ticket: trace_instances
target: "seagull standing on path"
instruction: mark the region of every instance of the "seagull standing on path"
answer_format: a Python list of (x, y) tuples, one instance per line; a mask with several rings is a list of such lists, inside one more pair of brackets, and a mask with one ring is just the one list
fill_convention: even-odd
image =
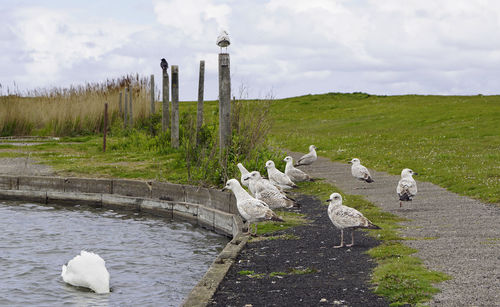
[(275, 163), (271, 160), (268, 160), (265, 165), (267, 169), (268, 175), (270, 182), (284, 189), (296, 188), (297, 186), (287, 175), (280, 171), (275, 167)]
[(294, 200), (283, 194), (273, 185), (269, 183), (264, 182), (260, 175), (259, 171), (254, 171), (245, 176), (244, 175), (244, 180), (249, 182), (248, 186), (250, 190), (254, 195), (258, 199), (266, 203), (271, 209), (280, 208), (290, 208), (294, 206), (298, 206)]
[(217, 38), (216, 44), (221, 48), (221, 52), (222, 52), (222, 48), (226, 48), (226, 52), (227, 50), (227, 48), (230, 44), (230, 40), (228, 32), (224, 30), (223, 29)]
[(235, 179), (231, 179), (227, 181), (227, 182), (223, 190), (231, 190), (235, 196), (238, 210), (243, 219), (247, 221), (249, 225), (248, 228), (248, 233), (252, 233), (250, 231), (251, 222), (255, 224), (255, 231), (252, 235), (257, 235), (257, 226), (256, 222), (267, 220), (278, 221), (283, 222), (283, 220), (276, 215), (268, 206), (266, 203), (253, 197), (246, 191), (241, 186), (239, 182)]
[(286, 162), (285, 173), (293, 182), (310, 181), (312, 181), (312, 178), (307, 174), (301, 170), (294, 167), (293, 164), (293, 159), (291, 156), (287, 156), (284, 160)]
[(364, 181), (368, 183), (374, 182), (367, 168), (364, 166), (360, 164), (360, 160), (357, 158), (353, 158), (350, 162), (347, 162), (352, 164), (351, 168), (351, 172), (354, 177), (359, 180)]
[(241, 175), (241, 179), (240, 177), (241, 182), (243, 185), (248, 187), (248, 180), (243, 180), (244, 176), (248, 175), (250, 172), (241, 164), (243, 163), (238, 163), (237, 166), (240, 171)]
[(309, 165), (316, 161), (317, 160), (317, 156), (316, 149), (315, 145), (310, 145), (309, 148), (309, 153), (306, 154), (302, 156), (302, 157), (298, 159), (296, 164), (294, 165), (296, 166), (305, 165)]
[(414, 172), (410, 169), (406, 168), (401, 171), (401, 178), (398, 183), (396, 190), (400, 200), (400, 207), (402, 207), (402, 201), (412, 201), (412, 199), (417, 193), (417, 186), (415, 181), (412, 176), (419, 174)]
[(345, 246), (350, 247), (354, 245), (354, 229), (358, 228), (379, 229), (381, 228), (374, 224), (365, 217), (357, 210), (348, 206), (342, 205), (342, 196), (338, 193), (332, 193), (329, 199), (325, 201), (330, 203), (328, 209), (328, 215), (335, 227), (341, 230), (341, 244), (333, 248), (340, 248), (344, 246), (344, 232), (343, 234), (344, 229), (352, 229), (351, 236), (351, 244), (346, 244)]

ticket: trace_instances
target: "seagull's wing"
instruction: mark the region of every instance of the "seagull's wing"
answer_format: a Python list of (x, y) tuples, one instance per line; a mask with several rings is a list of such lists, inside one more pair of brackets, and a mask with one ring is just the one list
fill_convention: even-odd
[(332, 211), (332, 215), (330, 218), (343, 228), (364, 227), (368, 226), (369, 222), (359, 211), (353, 208), (341, 205), (338, 209)]
[(413, 196), (415, 196), (417, 192), (417, 188), (416, 183), (415, 181), (408, 178), (402, 178), (398, 183), (396, 191), (401, 200), (411, 200)]
[(290, 178), (291, 179), (295, 181), (304, 181), (309, 179), (310, 178), (306, 173), (299, 169), (295, 168), (291, 168), (287, 173), (286, 171), (286, 176), (287, 174)]

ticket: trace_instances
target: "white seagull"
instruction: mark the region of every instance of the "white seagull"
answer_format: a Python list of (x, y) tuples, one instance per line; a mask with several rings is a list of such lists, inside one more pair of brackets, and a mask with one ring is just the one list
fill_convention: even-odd
[[(357, 210), (348, 206), (342, 205), (342, 196), (338, 193), (332, 193), (329, 199), (325, 201), (330, 203), (328, 209), (328, 215), (335, 227), (341, 230), (341, 244), (333, 248), (340, 248), (344, 246), (344, 238), (343, 233), (344, 229), (351, 229), (353, 230), (357, 228), (380, 229), (377, 225), (375, 225), (365, 217)], [(352, 239), (350, 244), (346, 244), (345, 246), (349, 247), (354, 245), (354, 231), (352, 231), (351, 234)]]
[(226, 48), (230, 45), (230, 41), (229, 34), (227, 31), (224, 30), (223, 29), (217, 38), (216, 43), (221, 49), (221, 53), (222, 52), (222, 48)]
[(350, 162), (347, 162), (352, 164), (351, 168), (351, 172), (354, 177), (359, 180), (364, 181), (368, 183), (374, 182), (367, 168), (364, 166), (360, 164), (360, 160), (357, 158), (353, 158)]
[(227, 182), (223, 190), (231, 190), (235, 196), (238, 210), (243, 219), (247, 221), (249, 225), (248, 228), (248, 232), (250, 232), (251, 223), (255, 223), (255, 232), (252, 234), (257, 235), (257, 226), (256, 222), (267, 220), (278, 221), (283, 222), (268, 206), (266, 203), (253, 197), (246, 191), (243, 188), (240, 184), (236, 179), (231, 179), (227, 181)]
[(265, 202), (271, 209), (280, 208), (290, 208), (297, 205), (295, 201), (287, 196), (281, 193), (278, 188), (273, 185), (269, 182), (264, 181), (260, 175), (259, 171), (253, 171), (244, 177), (244, 180), (249, 182), (249, 187), (250, 191), (254, 194), (255, 198)]
[(414, 172), (410, 169), (406, 168), (401, 171), (401, 178), (398, 183), (396, 190), (400, 200), (400, 207), (402, 207), (402, 201), (412, 201), (412, 199), (417, 193), (417, 186), (415, 181), (412, 176), (419, 174)]
[(286, 162), (285, 173), (293, 182), (308, 181), (312, 181), (312, 178), (307, 174), (301, 170), (294, 167), (293, 164), (293, 159), (291, 156), (287, 156), (284, 160)]
[(316, 146), (314, 145), (310, 145), (309, 148), (309, 153), (308, 153), (304, 155), (300, 158), (298, 159), (296, 164), (294, 165), (296, 166), (305, 165), (309, 165), (316, 161), (317, 159)]
[(110, 293), (109, 284), (110, 275), (105, 266), (105, 261), (98, 255), (94, 253), (82, 250), (81, 253), (69, 261), (67, 265), (63, 265), (61, 275), (64, 281), (65, 282), (74, 286), (89, 288), (97, 293)]
[(275, 163), (271, 160), (268, 160), (265, 165), (267, 169), (267, 171), (270, 182), (284, 189), (296, 188), (297, 186), (287, 175), (280, 171), (275, 167)]
[(249, 171), (241, 164), (243, 163), (238, 163), (237, 166), (239, 168), (241, 175), (241, 179), (240, 177), (241, 182), (243, 185), (248, 187), (248, 181), (249, 180), (245, 181), (243, 179), (244, 176), (249, 174)]

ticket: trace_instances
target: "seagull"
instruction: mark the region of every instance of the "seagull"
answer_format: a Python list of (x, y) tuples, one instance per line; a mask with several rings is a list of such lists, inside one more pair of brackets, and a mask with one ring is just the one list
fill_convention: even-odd
[(97, 293), (109, 293), (109, 279), (110, 275), (105, 266), (105, 261), (98, 255), (94, 253), (82, 250), (81, 253), (69, 261), (67, 265), (63, 265), (61, 275), (64, 281), (65, 282), (74, 286), (89, 288)]
[(249, 223), (248, 231), (250, 234), (250, 229), (251, 223), (255, 223), (255, 231), (252, 235), (257, 235), (257, 226), (256, 222), (265, 220), (269, 220), (283, 222), (283, 220), (276, 215), (268, 206), (266, 203), (253, 197), (246, 191), (243, 188), (235, 178), (228, 180), (223, 190), (231, 190), (235, 196), (238, 210), (243, 219)]
[(308, 181), (313, 181), (311, 177), (307, 174), (301, 170), (294, 167), (293, 164), (293, 159), (291, 156), (287, 156), (284, 160), (286, 162), (285, 173), (293, 182)]
[(367, 168), (364, 166), (360, 164), (360, 160), (357, 158), (353, 158), (350, 162), (347, 162), (352, 164), (351, 168), (351, 172), (352, 174), (355, 178), (368, 183), (374, 182)]
[(260, 175), (259, 171), (254, 171), (244, 176), (244, 180), (249, 182), (249, 188), (257, 199), (265, 202), (271, 209), (280, 208), (290, 208), (294, 206), (298, 206), (294, 200), (283, 194), (273, 185), (269, 182), (265, 182)]
[[(357, 210), (348, 206), (342, 205), (342, 196), (338, 193), (332, 193), (329, 199), (325, 201), (330, 203), (328, 209), (328, 215), (335, 227), (341, 230), (341, 244), (333, 248), (340, 248), (344, 246), (344, 238), (343, 233), (344, 229), (351, 229), (353, 230), (357, 228), (380, 229), (380, 227), (374, 224), (365, 217)], [(346, 244), (345, 246), (350, 247), (354, 245), (354, 231), (352, 231), (351, 234), (352, 239), (350, 244)]]
[(316, 161), (317, 159), (316, 149), (315, 145), (310, 145), (309, 148), (309, 153), (308, 153), (304, 155), (300, 158), (298, 159), (296, 164), (294, 165), (296, 166), (305, 165), (309, 165)]
[(271, 160), (269, 160), (265, 164), (270, 182), (284, 189), (296, 188), (297, 186), (287, 175), (280, 171), (275, 167), (275, 163)]
[(220, 34), (217, 38), (216, 44), (221, 48), (221, 52), (222, 52), (222, 48), (226, 48), (227, 51), (227, 46), (231, 45), (230, 44), (230, 40), (228, 32), (224, 30), (222, 30)]
[(410, 169), (406, 168), (401, 171), (401, 178), (398, 183), (396, 190), (400, 200), (400, 207), (402, 207), (402, 201), (412, 201), (412, 199), (417, 193), (417, 186), (415, 181), (412, 176), (419, 174)]
[(248, 180), (243, 180), (243, 178), (244, 176), (249, 174), (249, 171), (241, 164), (243, 163), (238, 163), (237, 166), (240, 171), (241, 175), (241, 179), (240, 177), (241, 182), (243, 185), (248, 187)]
[(166, 71), (168, 68), (168, 62), (164, 59), (166, 58), (162, 58), (161, 61), (160, 65), (163, 71)]

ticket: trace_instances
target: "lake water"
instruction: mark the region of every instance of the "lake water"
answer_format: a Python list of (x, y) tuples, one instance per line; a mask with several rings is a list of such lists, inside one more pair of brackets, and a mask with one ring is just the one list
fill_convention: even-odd
[[(127, 214), (105, 209), (96, 209), (84, 207), (69, 208), (51, 205), (41, 205), (29, 203), (0, 201), (0, 306), (178, 306), (204, 274), (210, 265), (228, 241), (226, 238), (186, 222), (163, 219), (131, 213)], [(62, 281), (60, 268), (82, 250), (92, 251), (100, 255), (106, 262), (106, 266), (110, 274), (111, 294), (97, 294), (88, 290), (71, 286)]]

